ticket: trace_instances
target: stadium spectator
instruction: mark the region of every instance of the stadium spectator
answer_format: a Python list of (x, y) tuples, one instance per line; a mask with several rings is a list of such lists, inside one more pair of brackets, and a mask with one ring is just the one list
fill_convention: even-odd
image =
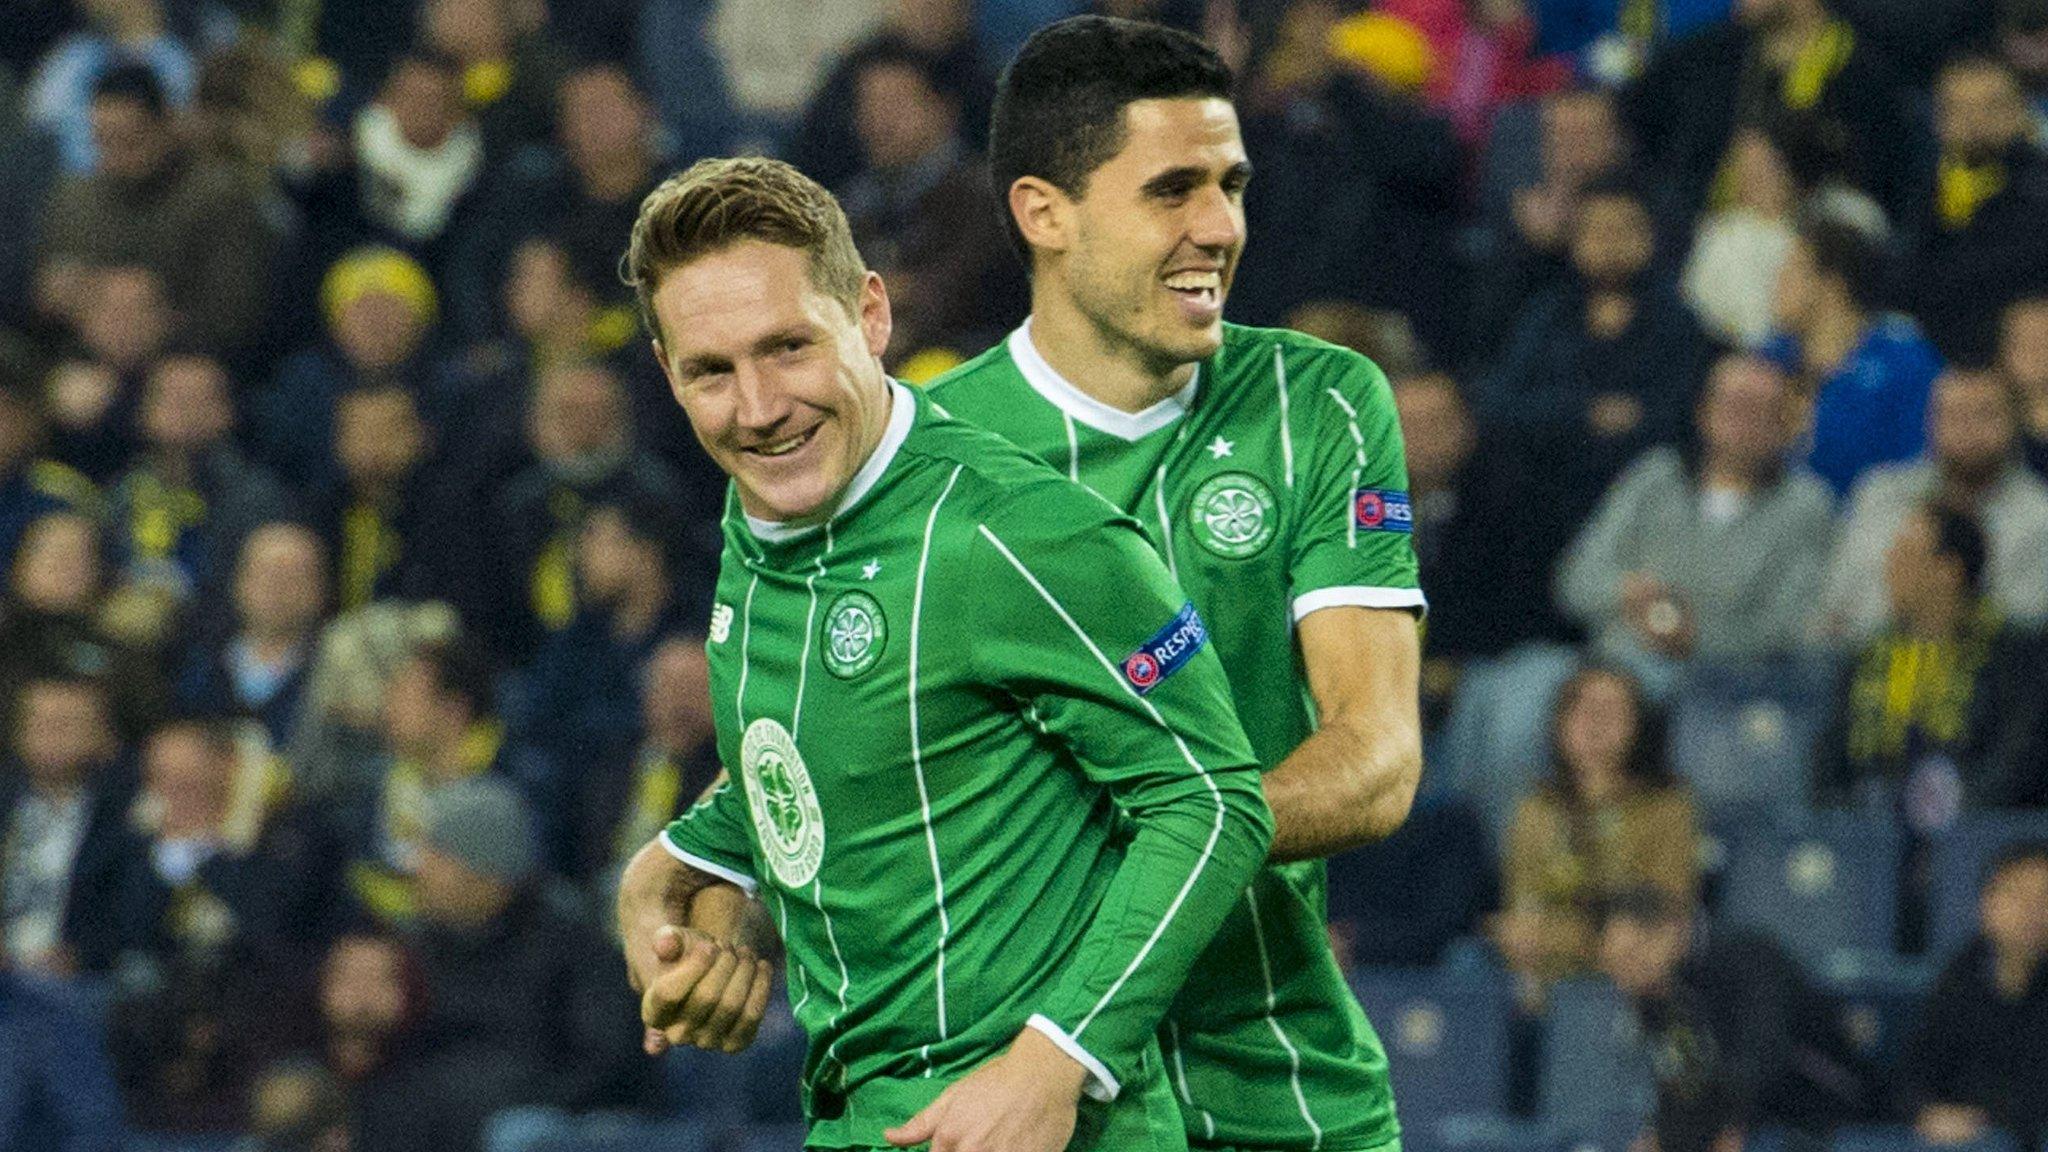
[(415, 1124), (421, 1104), (414, 1078), (426, 992), (417, 958), (397, 936), (359, 928), (335, 938), (318, 969), (318, 1046), (312, 1055), (284, 1061), (265, 1072), (257, 1093), (260, 1103), (265, 1085), (315, 1066), (335, 1079), (346, 1102), (348, 1147), (366, 1152), (433, 1152), (435, 1135)]
[(573, 70), (563, 79), (557, 99), (556, 141), (552, 147), (527, 149), (512, 158), (485, 186), (477, 212), (456, 241), (447, 275), (453, 323), (462, 341), (474, 343), (499, 336), (506, 331), (497, 288), (508, 279), (514, 254), (531, 238), (544, 238), (558, 249), (579, 282), (593, 290), (596, 306), (622, 317), (622, 343), (633, 334), (630, 298), (614, 273), (621, 236), (628, 234), (639, 203), (659, 179), (665, 160), (649, 105), (629, 73), (613, 62), (595, 62)]
[(491, 508), (491, 534), (497, 552), (488, 577), (496, 586), (490, 615), (479, 622), (505, 651), (523, 662), (547, 635), (568, 626), (578, 605), (573, 571), (576, 543), (587, 508), (606, 501), (637, 500), (707, 513), (708, 509), (686, 503), (680, 481), (666, 464), (635, 444), (628, 419), (626, 394), (617, 373), (599, 364), (571, 362), (545, 368), (535, 381), (526, 420), (527, 446), (535, 460), (499, 491)]
[(2000, 9), (1997, 37), (1999, 53), (2020, 80), (2025, 92), (2036, 140), (2048, 141), (2048, 4), (2038, 0), (2003, 0)]
[(173, 334), (174, 319), (162, 281), (153, 273), (136, 265), (79, 270), (78, 285), (96, 304), (72, 325), (76, 337), (46, 380), (46, 396), (52, 455), (96, 483), (108, 483), (125, 467), (136, 447), (135, 415), (146, 374), (165, 349)]
[(1980, 930), (1976, 938), (1949, 962), (1923, 1006), (1900, 1056), (1900, 1099), (1925, 1141), (1938, 1146), (1969, 1143), (1993, 1127), (2006, 1129), (2035, 1147), (2048, 1131), (2048, 1071), (2038, 1055), (2048, 1049), (2048, 843), (2020, 843), (2002, 854), (1988, 871), (1979, 899)]
[(1944, 66), (1935, 92), (1940, 153), (1932, 172), (1931, 214), (1919, 225), (1918, 248), (1907, 274), (1911, 307), (1946, 358), (1976, 364), (1995, 356), (2000, 310), (2017, 297), (2048, 290), (2048, 233), (2039, 223), (2048, 212), (2048, 158), (2034, 132), (2019, 79), (2007, 64), (1993, 56), (1965, 56)]
[(553, 766), (536, 750), (509, 738), (496, 712), (497, 677), (487, 654), (472, 641), (450, 640), (421, 645), (395, 672), (386, 683), (381, 717), (386, 753), (383, 777), (356, 790), (337, 814), (352, 859), (350, 878), (355, 897), (366, 911), (389, 924), (409, 923), (418, 911), (413, 880), (419, 866), (430, 798), (445, 787), (488, 774), (524, 789), (538, 801), (547, 845), (554, 848), (562, 820), (560, 780)]
[(393, 381), (420, 393), (426, 383), (428, 346), (439, 312), (439, 296), (424, 268), (404, 253), (388, 247), (370, 246), (353, 250), (325, 272), (320, 293), (324, 337), (286, 358), (269, 387), (250, 404), (252, 441), (261, 461), (294, 486), (315, 489), (337, 480), (333, 420), (338, 397), (352, 389)]
[(749, 144), (776, 147), (792, 140), (800, 124), (802, 111), (815, 92), (829, 62), (884, 27), (897, 0), (852, 0), (820, 8), (803, 0), (717, 0), (704, 27), (705, 38), (720, 67), (737, 122), (734, 144), (744, 150)]
[(643, 1104), (653, 1067), (641, 1057), (639, 1023), (620, 952), (576, 894), (543, 871), (532, 819), (516, 789), (485, 776), (438, 791), (428, 802), (418, 874), (420, 918), (415, 936), (425, 995), (414, 1122), (435, 1149), (475, 1150), (483, 1120), (501, 1108), (523, 1104), (579, 1108)]
[(67, 1152), (116, 1152), (128, 1146), (121, 1121), (121, 1100), (90, 1011), (62, 988), (23, 973), (13, 972), (0, 956), (0, 1130), (21, 1147)]
[(1656, 1087), (1656, 1109), (1651, 1124), (1658, 1152), (1703, 1152), (1741, 1146), (1760, 1127), (1792, 1127), (1821, 1138), (1836, 1124), (1875, 1115), (1871, 1078), (1842, 1029), (1838, 1007), (1813, 985), (1794, 959), (1773, 940), (1745, 933), (1715, 934), (1704, 931), (1696, 904), (1663, 888), (1644, 886), (1622, 890), (1606, 902), (1598, 946), (1600, 969), (1629, 1000), (1641, 1029)]
[(956, 83), (934, 62), (906, 44), (886, 39), (866, 45), (849, 58), (856, 147), (860, 162), (840, 187), (839, 195), (864, 258), (888, 282), (895, 324), (889, 359), (894, 365), (927, 350), (948, 349), (961, 358), (1001, 337), (1029, 307), (1018, 263), (1007, 253), (985, 162), (964, 147), (959, 129), (962, 101)]
[(1637, 459), (1609, 491), (1557, 570), (1557, 596), (1563, 611), (1588, 630), (1601, 657), (1637, 669), (1649, 682), (1670, 682), (1680, 666), (1695, 659), (1719, 666), (1767, 661), (1794, 655), (1808, 633), (1808, 619), (1826, 567), (1833, 517), (1831, 497), (1822, 482), (1786, 460), (1797, 431), (1796, 399), (1782, 373), (1769, 363), (1738, 353), (1719, 362), (1696, 409), (1696, 439), (1684, 449), (1661, 445)]
[(124, 632), (117, 607), (107, 602), (98, 523), (77, 512), (60, 510), (41, 517), (29, 525), (10, 567), (6, 595), (0, 601), (0, 700), (11, 699), (13, 690), (38, 675), (52, 671), (102, 679), (106, 684), (116, 731), (127, 739), (141, 735), (161, 706), (164, 686), (153, 655)]
[(1684, 295), (1710, 333), (1721, 342), (1743, 348), (1758, 347), (1772, 331), (1771, 298), (1778, 276), (1794, 240), (1793, 219), (1801, 191), (1782, 153), (1764, 132), (1751, 129), (1739, 132), (1731, 145), (1732, 195), (1727, 203), (1714, 208), (1700, 218), (1682, 280)]
[(105, 687), (91, 679), (58, 671), (28, 680), (13, 697), (7, 770), (0, 773), (0, 826), (6, 829), (0, 861), (0, 954), (8, 967), (55, 976), (107, 972), (119, 946), (116, 904), (104, 896), (122, 891), (138, 851), (123, 823), (128, 796), (114, 762), (120, 748), (111, 726)]
[(2005, 617), (2033, 627), (2048, 620), (2048, 568), (2040, 560), (2048, 551), (2048, 484), (2024, 467), (2019, 452), (2016, 405), (2007, 384), (1997, 372), (1951, 370), (1936, 384), (1930, 422), (1932, 456), (1926, 462), (1873, 469), (1856, 489), (1830, 561), (1817, 623), (1822, 638), (1851, 646), (1873, 635), (1888, 620), (1883, 575), (1888, 554), (1901, 526), (1917, 507), (1932, 500), (1969, 514), (1980, 524), (1990, 550), (1983, 589)]
[(709, 669), (702, 636), (681, 633), (662, 640), (644, 660), (637, 688), (640, 730), (637, 741), (610, 758), (590, 761), (578, 778), (576, 856), (571, 875), (587, 884), (607, 907), (613, 898), (618, 877), (634, 853), (711, 786), (722, 770), (716, 750), (714, 721), (710, 711)]
[(468, 535), (457, 522), (445, 471), (438, 466), (436, 438), (422, 417), (416, 394), (399, 381), (389, 379), (360, 384), (339, 397), (334, 407), (333, 438), (340, 477), (314, 499), (316, 522), (328, 545), (337, 611), (351, 612), (383, 599), (460, 601)]
[(349, 1099), (341, 1080), (309, 1059), (282, 1061), (261, 1071), (252, 1088), (246, 1126), (249, 1152), (330, 1152), (351, 1146)]
[(329, 603), (326, 547), (311, 529), (291, 521), (272, 521), (253, 529), (242, 543), (235, 570), (232, 618), (203, 620), (173, 688), (180, 709), (200, 715), (243, 715), (258, 720), (272, 749), (284, 749), (297, 723), (315, 643)]
[(1475, 322), (1479, 333), (1492, 333), (1511, 324), (1525, 298), (1570, 278), (1570, 231), (1586, 188), (1623, 170), (1631, 150), (1622, 130), (1614, 96), (1597, 88), (1579, 88), (1547, 96), (1536, 108), (1532, 159), (1524, 160), (1515, 140), (1489, 155), (1489, 170), (1482, 178), (1480, 211), (1488, 242), (1487, 258), (1474, 266)]
[(91, 172), (97, 161), (91, 110), (98, 83), (103, 77), (124, 66), (145, 68), (160, 87), (169, 105), (182, 108), (193, 96), (198, 79), (194, 55), (169, 26), (162, 0), (91, 0), (76, 4), (86, 18), (86, 26), (64, 37), (50, 50), (27, 81), (21, 112), (25, 123), (50, 131), (59, 142), (65, 170), (74, 173)]
[(483, 133), (465, 105), (461, 65), (446, 55), (417, 47), (397, 60), (382, 81), (374, 101), (354, 115), (344, 152), (331, 166), (315, 169), (297, 191), (306, 217), (307, 243), (302, 259), (311, 267), (326, 268), (345, 251), (370, 243), (398, 247), (438, 271), (459, 216), (473, 203), (471, 194), (487, 167)]
[(32, 379), (34, 369), (28, 365), (0, 364), (0, 561), (12, 568), (18, 547), (29, 525), (42, 516), (59, 510), (92, 508), (98, 500), (92, 485), (83, 475), (42, 455), (46, 439), (46, 424), (42, 398), (36, 393)]
[(1888, 608), (1887, 627), (1857, 652), (1837, 692), (1834, 717), (1818, 750), (1816, 796), (1823, 803), (1900, 813), (1911, 830), (1929, 835), (1947, 828), (1961, 810), (2048, 803), (2048, 774), (2043, 773), (2040, 670), (2043, 654), (2038, 636), (2016, 629), (1985, 594), (1990, 556), (1987, 534), (1970, 515), (1940, 504), (1909, 505), (1886, 556), (1882, 577)]
[(1883, 277), (1883, 239), (1869, 228), (1830, 211), (1810, 211), (1800, 224), (1773, 291), (1772, 310), (1777, 332), (1766, 344), (1764, 353), (1799, 380), (1814, 400), (1807, 464), (1842, 498), (1870, 466), (1915, 459), (1926, 445), (1928, 393), (1943, 362), (1913, 321), (1902, 314), (1877, 312), (1877, 296)]
[(1626, 889), (1649, 885), (1689, 905), (1698, 889), (1698, 830), (1693, 805), (1664, 762), (1659, 723), (1635, 680), (1619, 671), (1593, 665), (1576, 673), (1560, 691), (1553, 715), (1551, 778), (1520, 802), (1503, 853), (1503, 910), (1493, 933), (1510, 971), (1517, 977), (1519, 999), (1525, 1009), (1539, 1008), (1551, 981), (1592, 971), (1597, 954), (1599, 902)]
[(381, 718), (390, 680), (420, 646), (450, 640), (460, 632), (458, 614), (448, 604), (384, 601), (347, 614), (327, 626), (321, 636), (307, 684), (300, 721), (287, 754), (295, 785), (310, 802), (347, 806), (348, 798), (379, 792), (389, 769)]
[(1567, 86), (1573, 73), (1568, 60), (1540, 55), (1536, 46), (1537, 28), (1523, 0), (1489, 0), (1485, 3), (1468, 3), (1464, 0), (1384, 0), (1374, 10), (1414, 25), (1426, 37), (1433, 63), (1423, 90), (1429, 107), (1450, 120), (1466, 148), (1482, 148), (1498, 110), (1514, 101), (1534, 99)]
[(718, 6), (701, 0), (642, 0), (637, 5), (637, 52), (632, 63), (665, 134), (670, 138), (679, 161), (730, 153), (739, 128), (726, 76), (708, 40), (708, 26)]
[(2022, 454), (2038, 475), (2048, 480), (2048, 293), (2013, 302), (2005, 309), (1998, 361), (2014, 388), (2019, 414)]
[(637, 724), (637, 686), (656, 647), (672, 634), (708, 619), (716, 558), (685, 553), (685, 530), (673, 507), (628, 500), (597, 504), (585, 514), (576, 540), (574, 564), (579, 607), (570, 625), (546, 638), (532, 663), (528, 677), (529, 709), (520, 730), (564, 764), (585, 764), (632, 741)]
[(257, 201), (232, 171), (207, 163), (182, 142), (170, 123), (163, 93), (148, 68), (135, 66), (112, 69), (96, 85), (92, 107), (93, 135), (100, 156), (94, 173), (69, 177), (50, 193), (37, 279), (37, 295), (45, 314), (76, 323), (105, 305), (81, 282), (84, 269), (117, 265), (138, 265), (157, 275), (174, 307), (177, 331), (188, 340), (215, 352), (231, 352), (250, 343), (265, 312), (275, 236)]
[(1730, 145), (1739, 127), (1760, 127), (1781, 143), (1794, 170), (1808, 175), (1813, 184), (1840, 180), (1877, 198), (1895, 218), (1903, 216), (1912, 196), (1912, 162), (1923, 136), (1907, 113), (1901, 79), (1881, 52), (1851, 26), (1833, 0), (1741, 0), (1733, 21), (1705, 30), (1658, 53), (1624, 97), (1624, 112), (1663, 202), (1687, 219), (1694, 218), (1729, 163)]
[(1626, 183), (1610, 179), (1583, 190), (1570, 231), (1572, 277), (1527, 302), (1506, 351), (1483, 391), (1482, 420), (1513, 431), (1544, 462), (1542, 475), (1532, 478), (1526, 498), (1555, 507), (1564, 525), (1581, 520), (1624, 466), (1648, 446), (1678, 442), (1684, 434), (1687, 410), (1707, 371), (1709, 349), (1695, 321), (1675, 292), (1656, 272), (1656, 233), (1643, 198)]
[(1551, 610), (1546, 583), (1551, 562), (1567, 528), (1544, 526), (1546, 510), (1525, 499), (1524, 478), (1530, 463), (1510, 439), (1478, 426), (1458, 382), (1444, 372), (1397, 377), (1392, 384), (1407, 461), (1421, 583), (1433, 598), (1426, 628), (1421, 682), (1426, 728), (1436, 730), (1455, 699), (1462, 674), (1469, 661), (1498, 657), (1521, 642), (1553, 635), (1563, 627)]
[(859, 76), (878, 52), (885, 57), (908, 53), (939, 84), (952, 116), (947, 130), (965, 154), (985, 152), (988, 123), (995, 90), (995, 74), (983, 54), (976, 32), (977, 6), (970, 0), (891, 0), (882, 26), (838, 57), (810, 97), (789, 148), (792, 162), (829, 188), (843, 188), (860, 170), (863, 144), (858, 103)]
[(217, 361), (204, 355), (174, 354), (159, 360), (148, 373), (138, 414), (142, 450), (129, 470), (110, 486), (107, 498), (111, 564), (125, 590), (157, 598), (166, 613), (192, 606), (196, 597), (225, 590), (245, 537), (258, 525), (285, 515), (288, 499), (275, 480), (248, 461), (232, 439), (235, 416), (226, 375)]
[(231, 725), (216, 721), (174, 720), (158, 728), (145, 743), (138, 823), (147, 839), (126, 891), (96, 895), (118, 903), (120, 950), (112, 992), (109, 1045), (133, 1124), (152, 1131), (219, 1132), (239, 1127), (256, 1073), (271, 1055), (308, 1043), (312, 987), (303, 974), (321, 946), (305, 913), (322, 910), (326, 894), (307, 890), (327, 876), (301, 851), (278, 851), (278, 841), (264, 843), (266, 758), (244, 759)]

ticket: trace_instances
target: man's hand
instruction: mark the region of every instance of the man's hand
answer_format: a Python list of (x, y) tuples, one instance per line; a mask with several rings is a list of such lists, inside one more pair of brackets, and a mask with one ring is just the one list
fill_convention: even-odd
[(1943, 1104), (1931, 1104), (1922, 1109), (1916, 1121), (1915, 1127), (1922, 1140), (1931, 1145), (1946, 1146), (1968, 1143), (1980, 1137), (1989, 1125), (1989, 1117), (1980, 1109), (1965, 1105)]
[(642, 993), (642, 1020), (647, 1030), (644, 1045), (650, 1055), (659, 1055), (673, 1045), (685, 1045), (733, 1054), (751, 1045), (766, 1010), (772, 982), (772, 964), (744, 947), (719, 941), (704, 932), (666, 924), (652, 933), (643, 949), (628, 948), (629, 977), (635, 990)]
[(929, 1142), (931, 1152), (1061, 1152), (1072, 1138), (1076, 1126), (1077, 1106), (1087, 1071), (1037, 1030), (1026, 1028), (1005, 1052), (946, 1089), (937, 1099), (908, 1122), (884, 1133), (890, 1144), (902, 1149)]

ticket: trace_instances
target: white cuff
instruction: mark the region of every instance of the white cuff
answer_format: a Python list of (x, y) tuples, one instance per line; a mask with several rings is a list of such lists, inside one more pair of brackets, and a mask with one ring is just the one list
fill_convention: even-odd
[(657, 835), (657, 840), (670, 855), (689, 867), (734, 884), (742, 889), (750, 897), (757, 895), (758, 885), (754, 878), (685, 851), (675, 844), (665, 830)]
[(1085, 1068), (1089, 1075), (1083, 1084), (1083, 1093), (1096, 1101), (1107, 1102), (1115, 1100), (1122, 1087), (1102, 1063), (1084, 1049), (1059, 1026), (1042, 1014), (1034, 1014), (1027, 1022), (1027, 1026), (1044, 1034), (1063, 1052)]
[(1293, 619), (1297, 623), (1312, 613), (1328, 607), (1347, 606), (1386, 609), (1420, 609), (1427, 612), (1427, 601), (1421, 589), (1354, 586), (1344, 586), (1314, 590), (1296, 597), (1292, 604)]

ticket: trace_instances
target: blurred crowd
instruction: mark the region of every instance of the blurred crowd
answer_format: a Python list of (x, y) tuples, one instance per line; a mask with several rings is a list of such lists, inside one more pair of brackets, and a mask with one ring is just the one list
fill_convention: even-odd
[[(996, 71), (1034, 27), (1082, 8), (1173, 22), (1207, 37), (1239, 68), (1251, 242), (1229, 305), (1235, 322), (1292, 326), (1369, 354), (1388, 372), (1406, 439), (1425, 589), (1428, 776), (1414, 819), (1396, 838), (1332, 863), (1333, 939), (1357, 968), (1487, 965), (1513, 987), (1511, 1111), (1534, 1112), (1551, 991), (1591, 977), (1620, 990), (1657, 1058), (1649, 1132), (1662, 1152), (1734, 1152), (1742, 1132), (1895, 1119), (1936, 1140), (2048, 1128), (2048, 825), (2011, 814), (2048, 811), (2048, 575), (2048, 0), (245, 0), (0, 0), (0, 1145), (113, 1148), (127, 1130), (328, 1152), (475, 1148), (504, 1108), (686, 1109), (692, 1084), (647, 1060), (605, 913), (622, 862), (717, 775), (703, 646), (725, 489), (670, 400), (616, 268), (641, 197), (691, 159), (749, 149), (789, 157), (836, 192), (897, 307), (891, 370), (921, 382), (1001, 339), (1029, 306), (980, 154)], [(1729, 845), (1751, 829), (1835, 816), (1897, 835), (1876, 950), (1921, 972), (1910, 1026), (1878, 1051), (1838, 1027), (1821, 958), (1797, 924), (1754, 934)], [(1961, 828), (1994, 813), (2019, 830), (1973, 874), (1964, 936), (1945, 935), (1934, 864)]]

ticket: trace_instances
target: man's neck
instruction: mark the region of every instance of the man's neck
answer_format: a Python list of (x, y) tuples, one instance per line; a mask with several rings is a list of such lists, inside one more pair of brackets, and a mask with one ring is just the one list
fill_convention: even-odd
[(1993, 979), (1999, 993), (2005, 1000), (2016, 1001), (2023, 997), (2030, 987), (2043, 960), (2042, 956), (2017, 953), (2000, 953), (1994, 955), (1993, 968)]
[(594, 201), (610, 204), (623, 202), (634, 198), (643, 190), (652, 167), (652, 162), (645, 149), (637, 147), (593, 158), (585, 165), (579, 167), (585, 192)]
[(1953, 640), (1961, 634), (1967, 611), (1967, 604), (1963, 596), (1929, 593), (1925, 602), (1911, 607), (1904, 614), (1901, 624), (1903, 631), (1914, 639), (1925, 641), (1940, 642)]
[(1709, 451), (1705, 456), (1700, 467), (1700, 486), (1705, 489), (1749, 494), (1757, 490), (1761, 482), (1751, 469), (1745, 468), (1721, 454)]
[(1833, 376), (1862, 341), (1869, 326), (1869, 316), (1848, 304), (1825, 303), (1802, 338), (1804, 361), (1809, 370), (1822, 377)]
[(624, 638), (637, 638), (645, 635), (656, 625), (663, 610), (667, 607), (669, 595), (664, 573), (657, 567), (647, 574), (628, 590), (612, 614), (612, 628), (615, 635)]
[(1798, 56), (1828, 24), (1827, 12), (1816, 6), (1807, 10), (1789, 13), (1777, 25), (1763, 32), (1763, 49), (1766, 59), (1781, 70), (1792, 66)]
[(1965, 507), (1979, 507), (2003, 481), (2011, 464), (2005, 460), (1991, 467), (1969, 471), (1951, 467), (1940, 467), (1939, 476), (1943, 497), (1951, 503)]
[(1107, 405), (1128, 413), (1142, 412), (1185, 389), (1198, 367), (1195, 362), (1163, 366), (1126, 342), (1116, 340), (1074, 306), (1070, 299), (1045, 287), (1035, 287), (1031, 320), (1031, 341), (1051, 368), (1075, 387)]
[(69, 777), (29, 776), (27, 780), (29, 791), (49, 803), (67, 805), (81, 798), (85, 790), (85, 780), (83, 776)]

